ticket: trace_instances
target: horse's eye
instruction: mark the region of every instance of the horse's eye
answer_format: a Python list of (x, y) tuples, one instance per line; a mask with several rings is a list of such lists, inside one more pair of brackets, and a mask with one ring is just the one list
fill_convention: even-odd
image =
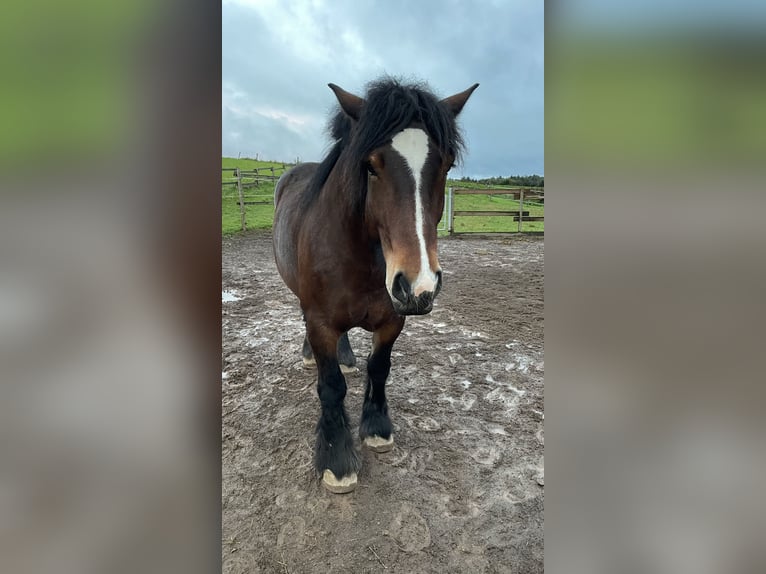
[(368, 164), (366, 165), (368, 173), (373, 176), (377, 176), (377, 174), (374, 169), (370, 163), (366, 163)]

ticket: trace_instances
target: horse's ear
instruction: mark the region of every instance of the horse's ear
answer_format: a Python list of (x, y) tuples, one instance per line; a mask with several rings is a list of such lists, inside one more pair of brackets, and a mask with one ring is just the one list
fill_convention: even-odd
[(457, 116), (461, 111), (467, 101), (472, 93), (479, 85), (478, 82), (471, 87), (464, 91), (440, 100), (442, 104), (446, 105), (448, 109), (452, 112), (453, 116)]
[(364, 99), (346, 91), (332, 83), (327, 84), (334, 92), (343, 111), (354, 120), (358, 120), (365, 101)]

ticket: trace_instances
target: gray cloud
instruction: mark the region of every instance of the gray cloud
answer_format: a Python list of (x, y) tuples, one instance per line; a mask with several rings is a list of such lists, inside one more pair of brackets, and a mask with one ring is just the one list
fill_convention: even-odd
[(223, 154), (291, 161), (298, 157), (306, 161), (318, 161), (329, 144), (323, 129), (336, 100), (325, 84), (333, 82), (360, 94), (366, 83), (384, 73), (426, 81), (439, 96), (446, 96), (481, 82), (460, 118), (469, 147), (463, 165), (453, 170), (453, 175), (483, 176), (544, 173), (543, 118), (543, 3), (536, 0), (484, 2), (445, 0), (363, 2), (357, 0), (321, 1), (223, 0)]

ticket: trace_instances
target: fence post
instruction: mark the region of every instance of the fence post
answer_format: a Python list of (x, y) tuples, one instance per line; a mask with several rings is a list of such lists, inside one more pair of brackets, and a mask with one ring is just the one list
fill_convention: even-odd
[(524, 188), (520, 188), (519, 207), (519, 219), (518, 232), (522, 234), (523, 224), (523, 214), (524, 192)]
[(448, 189), (447, 204), (447, 208), (448, 212), (447, 216), (448, 224), (448, 234), (451, 235), (453, 234), (453, 187), (449, 187)]
[(245, 208), (243, 198), (243, 194), (241, 176), (239, 167), (237, 167), (236, 170), (237, 183), (239, 203), (241, 216), (241, 227), (242, 231), (246, 231), (246, 219)]

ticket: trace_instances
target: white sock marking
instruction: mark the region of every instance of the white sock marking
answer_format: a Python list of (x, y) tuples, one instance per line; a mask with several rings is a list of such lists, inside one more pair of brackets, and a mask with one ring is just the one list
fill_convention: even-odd
[(431, 271), (425, 243), (423, 209), (421, 194), (421, 182), (422, 172), (428, 153), (428, 135), (421, 129), (407, 128), (395, 136), (392, 140), (392, 148), (400, 154), (411, 171), (415, 182), (415, 219), (416, 233), (419, 244), (421, 262), (419, 272), (412, 286), (416, 296), (425, 291), (434, 291), (436, 286), (436, 275)]

